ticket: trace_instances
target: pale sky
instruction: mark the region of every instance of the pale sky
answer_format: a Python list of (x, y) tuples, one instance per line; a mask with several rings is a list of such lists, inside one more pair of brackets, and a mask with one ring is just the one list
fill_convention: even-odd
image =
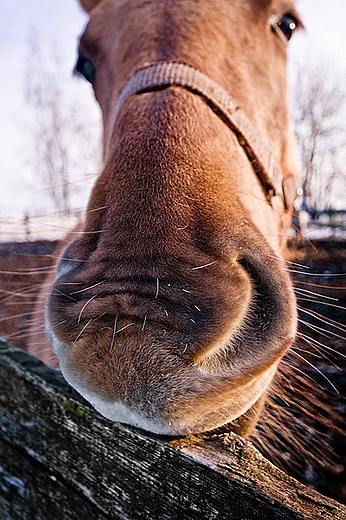
[[(88, 113), (98, 114), (88, 85), (72, 77), (71, 72), (75, 61), (77, 40), (86, 21), (86, 17), (75, 0), (12, 0), (8, 2), (2, 1), (0, 7), (0, 68), (1, 72), (0, 91), (0, 176), (1, 183), (0, 196), (0, 216), (11, 215), (22, 216), (26, 211), (32, 214), (49, 206), (49, 202), (33, 170), (32, 146), (29, 145), (30, 116), (25, 105), (24, 96), (24, 80), (26, 72), (31, 69), (28, 60), (28, 38), (34, 29), (40, 33), (42, 43), (48, 47), (53, 47), (61, 60), (61, 76), (66, 79), (66, 90), (78, 88)], [(306, 27), (306, 31), (295, 36), (290, 43), (291, 61), (297, 61), (307, 48), (309, 53), (333, 61), (346, 71), (346, 33), (345, 29), (346, 7), (346, 0), (298, 0), (298, 7)], [(79, 204), (84, 205), (83, 197)]]

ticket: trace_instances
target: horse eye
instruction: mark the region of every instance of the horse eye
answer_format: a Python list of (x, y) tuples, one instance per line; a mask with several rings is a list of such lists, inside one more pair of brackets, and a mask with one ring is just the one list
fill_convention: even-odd
[(82, 55), (79, 55), (76, 65), (75, 70), (80, 74), (88, 81), (92, 84), (94, 83), (95, 77), (95, 73), (96, 73), (94, 65), (91, 60)]
[(288, 42), (291, 38), (294, 32), (297, 28), (298, 27), (298, 23), (296, 19), (291, 15), (290, 14), (286, 14), (280, 19), (276, 22), (276, 25), (281, 31), (285, 37)]

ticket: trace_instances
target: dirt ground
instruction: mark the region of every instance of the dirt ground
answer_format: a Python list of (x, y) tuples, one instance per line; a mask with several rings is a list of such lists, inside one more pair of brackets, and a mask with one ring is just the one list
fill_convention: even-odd
[[(299, 335), (296, 343), (284, 362), (252, 441), (267, 457), (290, 474), (319, 491), (340, 501), (346, 503), (346, 345), (346, 242), (330, 240), (298, 243), (294, 241), (290, 242), (288, 267), (295, 283), (300, 318)], [(33, 306), (40, 286), (55, 260), (58, 243), (47, 241), (0, 243), (0, 335), (16, 346), (25, 349), (27, 335), (33, 315)]]

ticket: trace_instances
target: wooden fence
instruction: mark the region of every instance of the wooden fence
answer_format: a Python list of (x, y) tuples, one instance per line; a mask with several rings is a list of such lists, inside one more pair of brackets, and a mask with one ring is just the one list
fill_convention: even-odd
[(168, 439), (148, 434), (133, 428), (110, 422), (100, 416), (67, 385), (59, 373), (48, 368), (35, 358), (0, 341), (0, 520), (72, 520), (135, 519), (164, 520), (204, 519), (261, 520), (283, 519), (346, 520), (346, 507), (305, 487), (276, 468), (265, 459), (247, 442), (233, 434), (211, 437), (203, 436)]
[(0, 242), (26, 241), (43, 240), (55, 240), (64, 238), (71, 229), (74, 229), (80, 220), (80, 212), (76, 211), (67, 215), (56, 213), (50, 213), (47, 211), (41, 215), (33, 215), (25, 214), (22, 216), (9, 216), (2, 213), (0, 207)]

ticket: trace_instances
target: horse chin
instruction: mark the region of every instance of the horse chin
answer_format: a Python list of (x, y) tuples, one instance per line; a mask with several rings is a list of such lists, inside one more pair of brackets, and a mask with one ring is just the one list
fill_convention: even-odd
[(84, 371), (78, 370), (72, 354), (73, 347), (58, 340), (53, 333), (52, 337), (55, 352), (59, 359), (62, 373), (67, 382), (103, 416), (111, 421), (127, 424), (158, 435), (177, 436), (207, 432), (221, 428), (238, 433), (244, 436), (248, 436), (256, 425), (262, 407), (257, 404), (262, 403), (277, 369), (278, 361), (255, 375), (253, 373), (246, 375), (234, 372), (233, 376), (221, 369), (218, 373), (214, 366), (209, 372), (195, 365), (180, 366), (172, 375), (165, 394), (163, 389), (164, 385), (162, 381), (158, 383), (159, 392), (154, 388), (148, 388), (142, 392), (137, 388), (127, 389), (127, 399), (122, 397), (119, 389), (122, 385), (114, 374), (113, 389), (106, 392), (89, 382)]

